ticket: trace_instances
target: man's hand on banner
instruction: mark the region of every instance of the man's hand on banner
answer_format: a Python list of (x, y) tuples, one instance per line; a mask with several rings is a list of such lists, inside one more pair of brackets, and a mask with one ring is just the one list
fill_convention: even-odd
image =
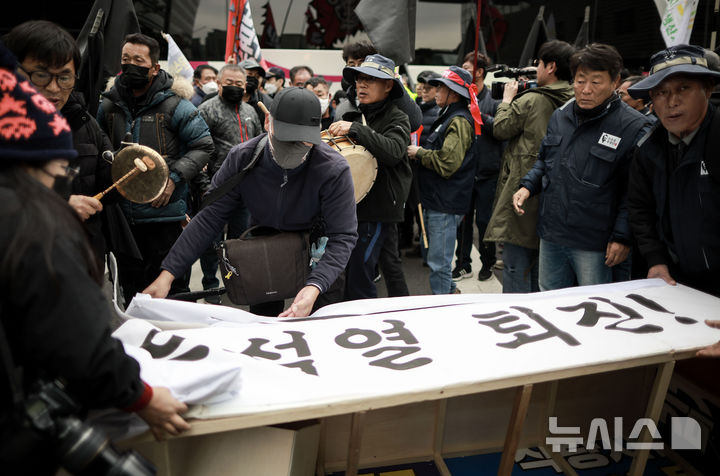
[(671, 285), (676, 285), (676, 281), (672, 277), (669, 272), (668, 266), (664, 264), (657, 264), (648, 269), (647, 279), (658, 278), (663, 279), (667, 283)]
[[(720, 342), (716, 343), (700, 350), (696, 353), (696, 356), (701, 357), (720, 357)], [(705, 322), (708, 326), (713, 328), (720, 329), (720, 320), (705, 320)]]
[(156, 440), (160, 441), (164, 439), (167, 433), (174, 436), (190, 429), (190, 425), (180, 416), (188, 410), (187, 405), (175, 399), (167, 388), (161, 387), (153, 387), (153, 395), (148, 405), (137, 411), (137, 414), (146, 421)]
[(310, 285), (304, 287), (299, 291), (290, 307), (277, 316), (280, 317), (307, 317), (310, 313), (315, 302), (321, 291), (317, 287)]
[(175, 278), (170, 272), (166, 270), (162, 270), (158, 277), (144, 290), (143, 289), (143, 294), (148, 294), (154, 298), (163, 298), (167, 297), (171, 287), (172, 283)]

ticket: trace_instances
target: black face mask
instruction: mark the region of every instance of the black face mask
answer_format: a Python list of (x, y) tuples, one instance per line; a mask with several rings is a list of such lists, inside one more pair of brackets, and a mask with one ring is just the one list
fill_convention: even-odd
[(248, 76), (246, 80), (246, 89), (248, 93), (248, 94), (252, 94), (257, 90), (259, 85), (259, 81), (258, 78), (252, 76)]
[(237, 104), (241, 101), (245, 92), (243, 88), (236, 86), (222, 86), (222, 98), (229, 103), (233, 104)]
[(127, 87), (135, 90), (144, 88), (148, 84), (150, 80), (148, 76), (150, 69), (151, 68), (138, 66), (133, 64), (126, 63), (121, 65), (122, 74), (119, 79), (122, 84)]
[(54, 179), (53, 187), (52, 188), (63, 200), (68, 201), (72, 192), (72, 178), (64, 175), (57, 175)]

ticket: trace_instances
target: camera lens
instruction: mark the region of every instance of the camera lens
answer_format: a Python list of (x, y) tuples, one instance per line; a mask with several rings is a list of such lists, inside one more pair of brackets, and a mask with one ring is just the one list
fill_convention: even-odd
[(83, 424), (79, 419), (70, 417), (58, 420), (60, 431), (58, 436), (60, 444), (58, 448), (63, 467), (71, 473), (79, 475), (89, 475), (136, 476), (155, 475), (155, 469), (152, 464), (140, 455), (134, 452), (120, 453), (101, 432)]

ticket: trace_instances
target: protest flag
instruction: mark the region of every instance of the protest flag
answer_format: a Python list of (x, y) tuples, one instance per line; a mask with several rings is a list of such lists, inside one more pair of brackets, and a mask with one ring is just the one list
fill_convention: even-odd
[[(661, 16), (661, 33), (667, 47), (676, 45), (689, 43), (691, 34), (698, 5), (698, 0), (668, 0), (664, 12), (660, 12)], [(659, 5), (657, 10), (661, 11)]]
[(574, 46), (578, 48), (583, 48), (589, 44), (589, 26), (590, 10), (590, 6), (585, 6), (584, 19), (574, 42)]
[(415, 32), (417, 0), (400, 0), (389, 2), (382, 0), (361, 0), (354, 10), (372, 43), (381, 54), (390, 58), (398, 65), (408, 63), (413, 60), (415, 52)]
[(546, 24), (544, 18), (544, 11), (545, 7), (541, 6), (531, 28), (531, 29), (521, 54), (518, 66), (522, 68), (523, 67), (531, 66), (532, 61), (536, 58), (539, 49), (541, 45), (550, 39)]
[(279, 47), (280, 42), (274, 20), (272, 9), (269, 1), (264, 6), (265, 10), (262, 35), (260, 39), (260, 46), (263, 48), (275, 48)]
[(265, 70), (268, 66), (262, 56), (259, 41), (255, 30), (251, 12), (249, 0), (230, 0), (228, 8), (228, 18), (225, 57), (225, 62), (234, 62), (239, 63), (244, 60), (250, 58), (254, 58)]
[(193, 76), (194, 70), (179, 47), (170, 34), (162, 33), (161, 34), (168, 44), (167, 71), (174, 77), (181, 77), (189, 81), (193, 81)]

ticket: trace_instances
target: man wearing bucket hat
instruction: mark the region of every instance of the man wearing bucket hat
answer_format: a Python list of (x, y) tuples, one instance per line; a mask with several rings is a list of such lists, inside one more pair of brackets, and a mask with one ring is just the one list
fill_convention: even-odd
[[(630, 252), (631, 234), (627, 213), (628, 173), (634, 147), (648, 125), (647, 119), (620, 99), (616, 92), (623, 60), (615, 48), (609, 45), (593, 43), (574, 54), (570, 60), (575, 98), (553, 113), (535, 165), (520, 182), (521, 187), (513, 196), (513, 206), (519, 215), (524, 214), (523, 205), (529, 196), (540, 194), (540, 208), (537, 232), (540, 237), (539, 264), (539, 286), (542, 291), (574, 286), (609, 283), (613, 281), (613, 268), (627, 261)], [(624, 280), (630, 279), (630, 268), (626, 265)]]
[(477, 88), (470, 73), (457, 66), (452, 66), (439, 78), (429, 79), (429, 84), (437, 88), (436, 99), (437, 105), (442, 108), (440, 115), (433, 125), (432, 132), (423, 148), (412, 145), (408, 146), (408, 157), (419, 160), (419, 188), (428, 237), (427, 263), (431, 270), (430, 284), (433, 294), (451, 294), (458, 291), (452, 276), (452, 261), (458, 225), (470, 207), (477, 160), (472, 147), (482, 124), (481, 114), (477, 100)]
[(677, 45), (654, 54), (651, 58), (650, 75), (627, 90), (635, 98), (651, 99), (659, 120), (654, 129), (641, 139), (630, 173), (629, 202), (630, 221), (641, 252), (648, 264), (648, 278), (661, 278), (672, 285), (677, 281), (720, 297), (720, 160), (717, 152), (720, 147), (720, 118), (716, 108), (709, 101), (714, 86), (720, 79), (720, 73), (709, 69), (702, 48), (690, 45)]
[[(328, 291), (342, 273), (357, 238), (357, 221), (355, 215), (354, 189), (348, 163), (339, 153), (322, 142), (320, 136), (320, 104), (315, 94), (304, 88), (290, 87), (277, 93), (265, 125), (269, 132), (233, 147), (213, 179), (208, 195), (235, 176), (249, 164), (258, 143), (264, 136), (269, 138), (257, 162), (243, 179), (228, 192), (206, 206), (190, 221), (162, 264), (163, 270), (155, 281), (144, 291), (154, 297), (166, 297), (173, 279), (187, 270), (218, 235), (238, 205), (244, 203), (250, 211), (253, 224), (285, 231), (309, 230), (320, 216), (324, 224), (324, 234), (328, 239), (324, 254), (308, 276), (305, 286), (297, 294), (291, 306), (283, 312), (283, 302), (270, 303), (252, 312), (283, 317), (299, 317), (309, 315), (319, 295)], [(281, 274), (285, 270), (271, 270)]]
[(348, 136), (367, 149), (374, 156), (378, 163), (377, 177), (370, 191), (357, 206), (358, 232), (359, 238), (348, 263), (346, 274), (346, 299), (374, 298), (378, 295), (373, 280), (381, 249), (386, 239), (398, 241), (397, 223), (402, 222), (404, 217), (403, 208), (409, 192), (412, 176), (407, 154), (407, 147), (410, 142), (410, 126), (408, 116), (395, 105), (395, 100), (405, 95), (403, 85), (394, 75), (395, 64), (391, 59), (377, 54), (367, 56), (360, 66), (343, 68), (343, 79), (354, 85), (359, 104), (343, 115), (341, 120), (332, 124), (328, 130), (332, 136)]

